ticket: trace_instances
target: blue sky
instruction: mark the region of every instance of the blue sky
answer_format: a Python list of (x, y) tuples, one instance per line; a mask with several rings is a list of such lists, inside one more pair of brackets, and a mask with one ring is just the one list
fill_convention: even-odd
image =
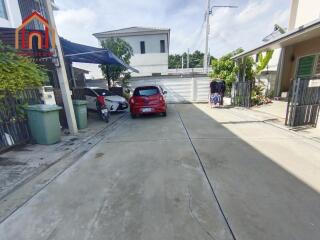
[[(97, 46), (98, 43), (91, 33), (133, 26), (158, 27), (171, 29), (171, 40), (170, 53), (180, 53), (186, 51), (189, 47), (191, 51), (198, 49), (203, 51), (204, 47), (204, 28), (201, 32), (201, 25), (203, 21), (207, 0), (102, 0), (55, 0), (60, 9), (55, 15), (59, 34), (66, 38), (75, 42)], [(238, 5), (239, 9), (214, 9), (214, 13), (211, 18), (210, 41), (209, 45), (211, 54), (218, 57), (239, 47), (246, 49), (251, 48), (260, 43), (263, 37), (269, 34), (273, 29), (273, 25), (276, 23), (286, 27), (288, 21), (290, 5), (290, 0), (216, 0), (211, 2), (214, 5), (224, 5), (229, 4)]]

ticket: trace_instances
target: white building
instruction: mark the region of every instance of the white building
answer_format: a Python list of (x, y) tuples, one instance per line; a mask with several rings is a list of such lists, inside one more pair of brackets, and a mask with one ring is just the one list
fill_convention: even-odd
[(14, 28), (18, 27), (21, 23), (22, 22), (18, 0), (0, 0), (0, 27), (5, 28)]
[(288, 29), (290, 31), (303, 25), (311, 22), (320, 19), (320, 1), (318, 0), (292, 0), (291, 5), (290, 15)]
[(133, 73), (132, 76), (142, 76), (163, 75), (167, 75), (168, 73), (169, 43), (170, 45), (170, 29), (145, 28), (143, 27), (131, 27), (122, 29), (92, 34), (101, 42), (111, 38), (119, 38), (124, 40), (132, 46), (134, 55), (129, 62), (131, 66), (139, 70), (139, 73)]

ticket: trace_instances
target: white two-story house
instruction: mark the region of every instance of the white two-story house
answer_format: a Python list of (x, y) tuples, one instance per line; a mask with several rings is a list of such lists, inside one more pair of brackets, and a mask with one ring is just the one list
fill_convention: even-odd
[(130, 65), (139, 70), (139, 73), (133, 73), (132, 76), (144, 76), (163, 75), (167, 75), (168, 73), (169, 43), (170, 45), (170, 29), (147, 28), (141, 27), (132, 27), (92, 34), (101, 42), (111, 38), (119, 38), (124, 40), (131, 45), (134, 55), (130, 61)]

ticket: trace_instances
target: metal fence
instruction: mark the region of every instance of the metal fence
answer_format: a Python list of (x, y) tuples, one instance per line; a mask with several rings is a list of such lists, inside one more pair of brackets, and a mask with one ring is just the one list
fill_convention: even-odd
[(4, 151), (11, 147), (25, 143), (30, 140), (30, 136), (27, 123), (24, 112), (23, 107), (28, 104), (41, 104), (41, 97), (39, 91), (36, 89), (29, 89), (22, 92), (15, 94), (11, 94), (4, 92), (0, 92), (0, 96), (2, 96), (0, 99), (0, 152)]
[(237, 82), (233, 83), (232, 89), (231, 92), (231, 102), (233, 106), (237, 106), (244, 107), (248, 108), (251, 107), (251, 96), (252, 86), (251, 82), (246, 81), (244, 82)]
[(290, 88), (288, 99), (288, 103), (286, 117), (286, 125), (294, 127), (299, 126), (310, 125), (316, 127), (318, 121), (320, 106), (320, 77), (314, 77), (312, 78), (300, 78), (293, 81)]

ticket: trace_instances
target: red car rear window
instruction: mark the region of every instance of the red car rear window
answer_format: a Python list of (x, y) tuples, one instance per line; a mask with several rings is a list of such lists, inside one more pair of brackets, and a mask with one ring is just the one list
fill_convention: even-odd
[(160, 93), (158, 88), (156, 87), (152, 87), (152, 86), (150, 87), (140, 87), (136, 88), (133, 94), (133, 96), (151, 96), (156, 95)]

